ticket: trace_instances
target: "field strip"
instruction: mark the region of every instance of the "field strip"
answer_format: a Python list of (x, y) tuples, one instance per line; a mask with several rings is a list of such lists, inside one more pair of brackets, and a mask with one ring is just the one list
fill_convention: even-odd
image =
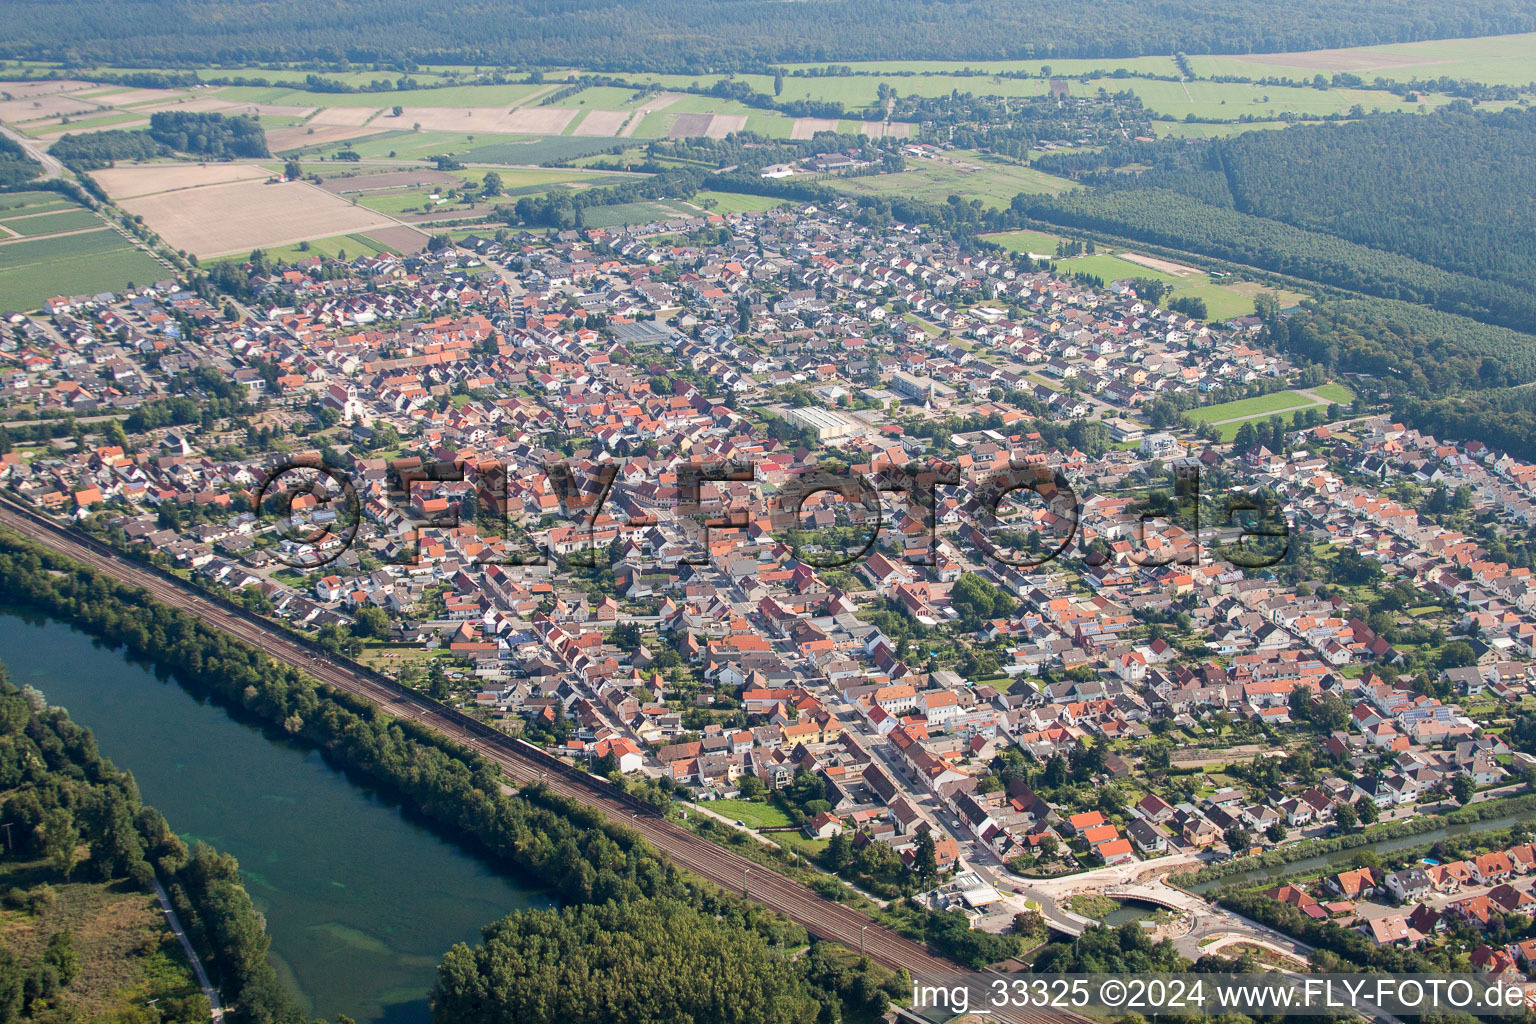
[(51, 235), (31, 236), (20, 236), (16, 238), (0, 240), (0, 247), (26, 241), (35, 241), (51, 240), (76, 235), (109, 230), (108, 226), (104, 224), (98, 227), (90, 227), (71, 230)]

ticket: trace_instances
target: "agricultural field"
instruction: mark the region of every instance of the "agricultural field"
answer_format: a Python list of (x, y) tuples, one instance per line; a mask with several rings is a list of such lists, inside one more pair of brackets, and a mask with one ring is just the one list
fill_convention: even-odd
[(897, 198), (911, 198), (934, 203), (944, 203), (952, 193), (966, 200), (980, 199), (984, 205), (999, 208), (1007, 206), (1018, 193), (1053, 194), (1075, 187), (1073, 182), (1030, 168), (967, 150), (953, 150), (941, 158), (908, 160), (908, 169), (900, 173), (858, 177), (837, 177), (826, 180), (825, 184), (840, 191)]
[(100, 227), (56, 235), (0, 241), (0, 310), (35, 310), (50, 297), (120, 290), (130, 284), (143, 285), (171, 276), (171, 272), (89, 213)]
[(709, 212), (725, 215), (740, 213), (766, 211), (784, 205), (785, 201), (768, 197), (735, 193), (708, 191), (702, 191), (694, 196), (691, 202)]
[(1214, 55), (1191, 55), (1188, 59), (1192, 70), (1199, 76), (1231, 75), (1255, 78), (1281, 76), (1304, 79), (1320, 73), (1328, 77), (1338, 71), (1358, 74), (1369, 82), (1378, 76), (1399, 81), (1441, 78), (1466, 79), (1490, 85), (1522, 85), (1536, 80), (1536, 34), (1517, 34), (1479, 38), (1442, 40), (1296, 53), (1261, 54), (1238, 56)]
[(611, 228), (684, 218), (701, 216), (701, 211), (685, 203), (668, 200), (659, 200), (615, 205), (590, 207), (583, 210), (583, 224), (590, 228)]
[[(307, 182), (270, 183), (261, 165), (222, 165), (203, 167), (146, 165), (118, 167), (102, 173), (110, 183), (102, 186), (128, 197), (118, 202), (125, 211), (143, 217), (146, 224), (172, 246), (206, 258), (275, 247), (312, 239), (395, 226), (398, 220), (354, 204)], [(253, 169), (256, 175), (230, 181), (230, 170)], [(166, 186), (167, 172), (174, 170), (173, 185)]]

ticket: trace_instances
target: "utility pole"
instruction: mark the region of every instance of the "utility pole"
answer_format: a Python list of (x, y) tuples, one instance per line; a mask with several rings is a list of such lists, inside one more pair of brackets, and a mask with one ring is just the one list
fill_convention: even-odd
[(8, 822), (6, 823), (0, 824), (0, 827), (4, 827), (6, 834), (6, 853), (12, 852), (11, 837), (10, 830), (13, 824), (13, 823)]
[(748, 885), (748, 879), (750, 875), (750, 867), (744, 867), (743, 872), (743, 894), (744, 898), (750, 898), (750, 895)]

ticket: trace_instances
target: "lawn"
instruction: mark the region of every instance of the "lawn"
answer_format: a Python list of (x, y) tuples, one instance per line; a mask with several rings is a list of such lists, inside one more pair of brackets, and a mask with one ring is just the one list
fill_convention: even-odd
[(784, 205), (785, 201), (768, 197), (735, 193), (711, 191), (703, 191), (695, 195), (692, 202), (713, 213), (726, 214), (765, 211)]
[(791, 822), (787, 815), (779, 808), (770, 804), (731, 799), (713, 801), (703, 805), (708, 809), (728, 819), (741, 821), (752, 829), (790, 827)]
[(0, 309), (33, 310), (50, 297), (120, 290), (130, 283), (145, 284), (171, 276), (169, 271), (145, 254), (134, 248), (117, 232), (104, 228), (100, 231), (0, 244)]
[(1308, 407), (1317, 404), (1307, 397), (1294, 391), (1285, 390), (1250, 398), (1190, 410), (1188, 415), (1198, 423), (1219, 422), (1224, 420), (1245, 419), (1291, 411)]
[(1315, 394), (1330, 401), (1343, 405), (1353, 402), (1355, 398), (1353, 391), (1343, 384), (1332, 382), (1309, 389)]

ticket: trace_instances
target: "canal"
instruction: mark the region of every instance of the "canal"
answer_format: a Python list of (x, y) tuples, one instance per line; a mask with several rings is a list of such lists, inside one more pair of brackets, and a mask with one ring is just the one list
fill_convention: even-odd
[(1530, 825), (1533, 819), (1531, 812), (1522, 812), (1477, 822), (1445, 826), (1420, 834), (1387, 839), (1332, 853), (1313, 856), (1275, 867), (1258, 867), (1187, 886), (1191, 891), (1202, 894), (1230, 885), (1251, 886), (1277, 877), (1315, 872), (1323, 870), (1335, 871), (1348, 869), (1361, 851), (1370, 850), (1384, 857), (1399, 850), (1430, 846), (1442, 839), (1461, 836), (1474, 832), (1489, 832), (1508, 828), (1517, 824)]
[(238, 858), (247, 888), (267, 922), (273, 965), (309, 1013), (335, 1020), (339, 1013), (378, 1024), (425, 1024), (431, 1019), (426, 997), (442, 954), (456, 941), (478, 941), (480, 928), (515, 909), (549, 905), (542, 896), (497, 875), (448, 838), (326, 762), (316, 751), (242, 720), (67, 625), (0, 608), (0, 655), (17, 685), (30, 684), (94, 732), (103, 753), (136, 777), (144, 801), (158, 808), (189, 844), (199, 838)]

